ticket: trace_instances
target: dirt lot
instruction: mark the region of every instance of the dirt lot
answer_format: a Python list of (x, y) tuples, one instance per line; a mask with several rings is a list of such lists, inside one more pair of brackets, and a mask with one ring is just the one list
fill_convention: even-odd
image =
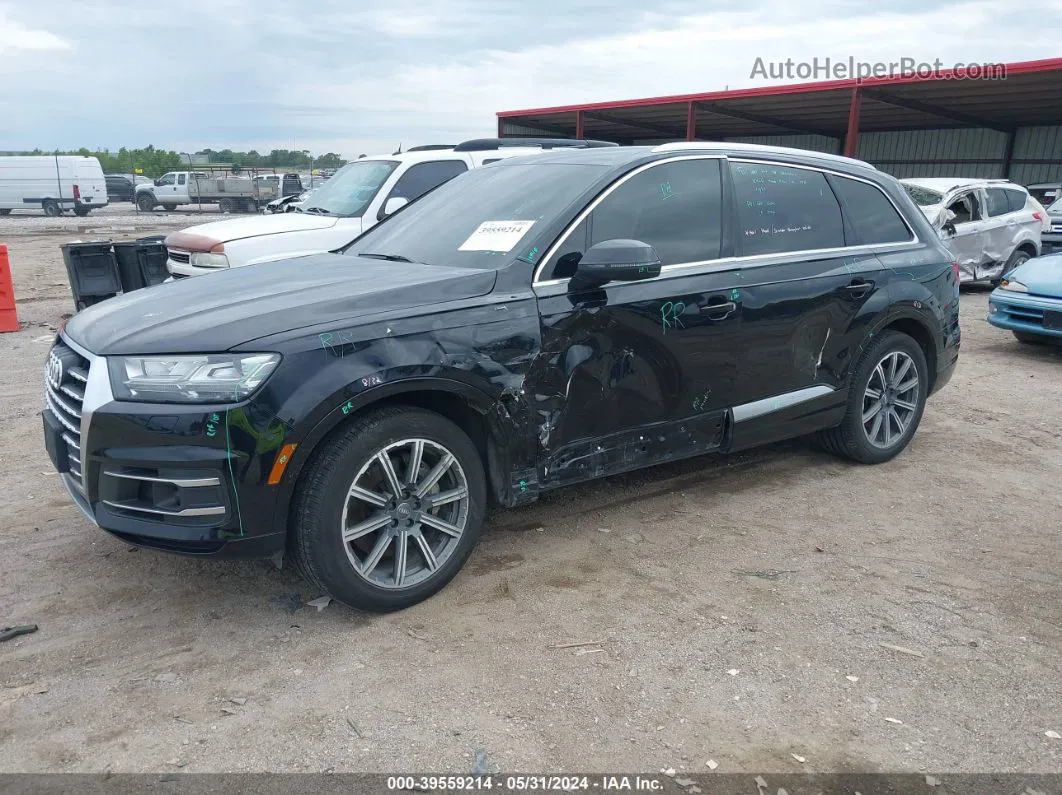
[[(0, 335), (0, 467), (0, 624), (38, 623), (41, 631), (0, 645), (0, 771), (18, 771), (611, 771), (706, 770), (706, 760), (718, 761), (718, 771), (1062, 771), (1062, 742), (1044, 731), (1062, 731), (1062, 434), (1062, 353), (1024, 346), (985, 323), (987, 292), (963, 295), (963, 353), (953, 382), (929, 404), (919, 434), (902, 457), (878, 468), (849, 465), (798, 441), (727, 459), (705, 458), (557, 492), (528, 509), (496, 515), (467, 567), (441, 595), (403, 614), (367, 617), (332, 604), (321, 612), (303, 603), (320, 595), (268, 562), (214, 563), (134, 550), (86, 523), (71, 503), (48, 464), (40, 432), (42, 366), (55, 325), (72, 304), (57, 246), (69, 240), (141, 235), (187, 223), (187, 215), (152, 216), (150, 225), (123, 209), (84, 219), (0, 218), (0, 239), (10, 245), (22, 332)], [(551, 644), (595, 643), (552, 650)]]

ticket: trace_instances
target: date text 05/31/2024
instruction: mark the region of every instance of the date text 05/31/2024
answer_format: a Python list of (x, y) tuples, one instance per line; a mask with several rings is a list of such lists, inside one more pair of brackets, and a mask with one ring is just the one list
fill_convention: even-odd
[(387, 789), (391, 791), (417, 792), (487, 790), (506, 792), (545, 791), (585, 791), (589, 790), (612, 791), (657, 791), (663, 788), (663, 782), (656, 778), (637, 776), (614, 775), (594, 776), (520, 775), (493, 776), (488, 775), (431, 775), (425, 776), (388, 776)]

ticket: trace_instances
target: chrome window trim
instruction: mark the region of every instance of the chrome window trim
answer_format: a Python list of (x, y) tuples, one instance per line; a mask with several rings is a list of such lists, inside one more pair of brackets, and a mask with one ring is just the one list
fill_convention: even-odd
[(540, 280), (539, 277), (558, 250), (583, 220), (614, 190), (635, 175), (658, 165), (687, 160), (719, 159), (734, 162), (791, 167), (831, 174), (838, 177), (863, 182), (870, 185), (883, 194), (900, 217), (911, 236), (908, 240), (888, 243), (863, 244), (837, 247), (739, 256), (665, 265), (661, 269), (661, 276), (675, 271), (695, 268), (710, 272), (769, 265), (849, 254), (854, 255), (917, 249), (924, 243), (890, 195), (872, 180), (823, 166), (815, 166), (771, 160), (761, 160), (743, 157), (728, 157), (722, 154), (708, 155), (683, 156), (652, 161), (633, 170), (611, 185), (578, 215), (549, 249), (534, 271), (532, 287), (544, 287), (568, 283), (568, 278)]

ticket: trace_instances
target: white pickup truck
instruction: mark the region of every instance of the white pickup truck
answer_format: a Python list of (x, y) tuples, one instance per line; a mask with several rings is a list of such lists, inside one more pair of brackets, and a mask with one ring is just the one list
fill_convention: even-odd
[(168, 211), (185, 204), (217, 204), (223, 213), (238, 212), (257, 212), (261, 207), (283, 195), (302, 192), (302, 185), (297, 174), (274, 175), (237, 176), (197, 171), (177, 171), (164, 174), (151, 184), (136, 186), (136, 204), (141, 211), (148, 212), (160, 205)]
[(416, 147), (404, 153), (360, 158), (341, 168), (295, 211), (207, 223), (171, 233), (166, 239), (168, 251), (167, 265), (173, 279), (199, 275), (225, 268), (243, 266), (334, 250), (345, 245), (401, 207), (461, 173), (512, 156), (532, 154), (559, 147), (614, 146), (607, 142), (563, 139), (475, 139), (452, 147)]

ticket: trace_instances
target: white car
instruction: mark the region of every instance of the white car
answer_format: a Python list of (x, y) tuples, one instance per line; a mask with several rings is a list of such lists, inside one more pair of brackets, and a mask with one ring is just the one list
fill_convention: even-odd
[(1002, 275), (1041, 253), (1041, 240), (1046, 218), (1044, 209), (1023, 187), (1005, 180), (954, 178), (907, 178), (899, 181), (936, 229), (958, 263), (961, 282), (998, 281)]
[(166, 239), (169, 272), (175, 278), (205, 274), (224, 268), (243, 266), (334, 250), (345, 245), (378, 222), (443, 183), (471, 169), (481, 167), (502, 159), (563, 147), (614, 146), (605, 142), (579, 140), (522, 138), (518, 139), (477, 139), (447, 148), (432, 147), (415, 148), (403, 153), (360, 158), (341, 168), (295, 211), (261, 215), (202, 224), (172, 233)]

